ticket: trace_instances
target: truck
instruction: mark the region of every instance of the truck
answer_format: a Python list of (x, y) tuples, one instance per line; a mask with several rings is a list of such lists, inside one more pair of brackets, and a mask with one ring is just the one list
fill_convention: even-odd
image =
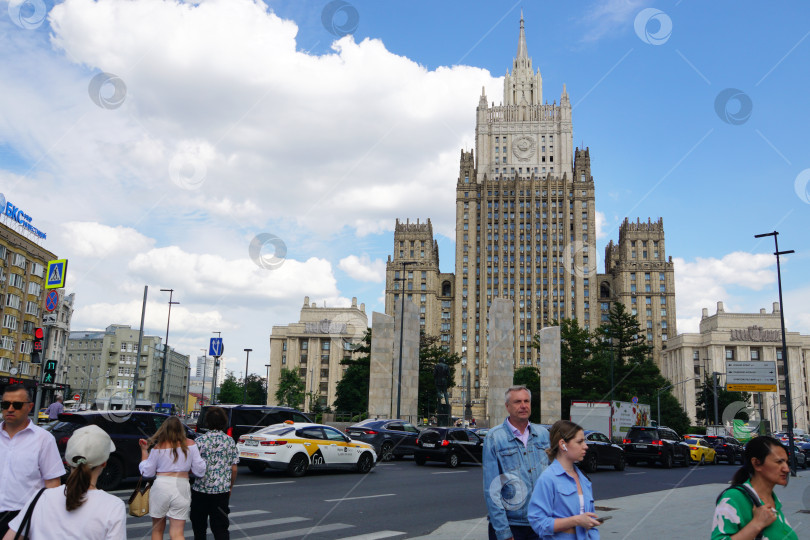
[(598, 402), (590, 401), (572, 401), (570, 412), (570, 419), (587, 430), (592, 430), (602, 432), (614, 441), (621, 441), (631, 426), (651, 426), (651, 420), (650, 405), (618, 401), (602, 401)]

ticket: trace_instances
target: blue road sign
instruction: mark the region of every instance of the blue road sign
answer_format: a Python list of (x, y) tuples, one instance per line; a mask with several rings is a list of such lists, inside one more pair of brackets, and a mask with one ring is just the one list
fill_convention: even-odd
[(211, 338), (210, 341), (209, 351), (209, 355), (216, 357), (220, 357), (223, 354), (224, 350), (223, 342), (222, 338)]
[(58, 305), (59, 298), (57, 290), (50, 290), (46, 296), (45, 305), (47, 311), (51, 312), (55, 310)]
[(46, 289), (63, 288), (65, 284), (67, 265), (67, 260), (65, 259), (49, 261), (47, 267), (47, 274)]

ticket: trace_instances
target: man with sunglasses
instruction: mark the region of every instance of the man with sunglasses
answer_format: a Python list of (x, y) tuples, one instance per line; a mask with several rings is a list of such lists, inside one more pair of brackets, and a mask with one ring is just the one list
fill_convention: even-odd
[(19, 512), (23, 506), (42, 487), (59, 487), (61, 478), (65, 473), (65, 468), (59, 454), (55, 439), (51, 434), (30, 421), (29, 417), (34, 405), (29, 392), (22, 384), (14, 384), (6, 387), (2, 395), (2, 409), (3, 421), (0, 425), (0, 502), (0, 537), (8, 530), (8, 524)]

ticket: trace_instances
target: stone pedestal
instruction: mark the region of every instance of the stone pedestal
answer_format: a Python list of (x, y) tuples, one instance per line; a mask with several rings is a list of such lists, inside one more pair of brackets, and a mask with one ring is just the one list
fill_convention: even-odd
[[(419, 352), (420, 330), (418, 305), (406, 298), (404, 304), (404, 319), (399, 319), (403, 314), (401, 301), (395, 303), (394, 320), (394, 354), (392, 403), (391, 416), (401, 418), (412, 423), (416, 424), (418, 419), (419, 361)], [(397, 417), (397, 390), (401, 390), (400, 405), (400, 412)], [(401, 369), (401, 385), (399, 385), (399, 367), (400, 351), (402, 364)], [(400, 336), (401, 327), (404, 335)], [(400, 349), (400, 339), (402, 345)]]
[(437, 421), (437, 425), (441, 427), (447, 427), (452, 425), (451, 418), (451, 406), (443, 403), (438, 404), (438, 411), (436, 415)]
[(504, 396), (507, 389), (513, 385), (514, 375), (514, 305), (512, 300), (501, 298), (494, 298), (488, 314), (488, 335), (487, 346), (488, 370), (487, 419), (490, 426), (500, 424), (507, 415), (504, 403)]
[(561, 341), (560, 326), (546, 327), (540, 330), (540, 395), (532, 400), (540, 398), (540, 408), (541, 424), (552, 424), (561, 418)]
[(371, 417), (390, 418), (392, 409), (394, 370), (394, 317), (389, 316), (375, 311), (372, 315), (372, 336), (370, 366), (369, 404), (369, 413)]

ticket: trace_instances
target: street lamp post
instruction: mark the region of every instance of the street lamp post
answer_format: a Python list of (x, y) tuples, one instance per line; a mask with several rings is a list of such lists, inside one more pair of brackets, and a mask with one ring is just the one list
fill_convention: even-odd
[(202, 379), (201, 398), (201, 408), (204, 404), (204, 392), (205, 382), (207, 367), (207, 350), (203, 348), (201, 349), (204, 353), (204, 362)]
[(266, 389), (266, 404), (270, 405), (269, 404), (269, 383), (270, 371), (271, 363), (270, 365), (269, 363), (264, 366), (267, 368)]
[(780, 255), (792, 254), (795, 250), (779, 251), (778, 244), (778, 231), (772, 232), (755, 235), (755, 238), (760, 238), (768, 236), (773, 236), (775, 244), (775, 252), (777, 267), (778, 294), (779, 298), (782, 345), (782, 357), (785, 380), (785, 391), (786, 399), (788, 403), (787, 414), (788, 429), (787, 429), (791, 470), (791, 475), (795, 477), (797, 467), (795, 453), (795, 447), (793, 433), (794, 424), (793, 417), (793, 410), (791, 406), (790, 376), (788, 366), (788, 360), (786, 342), (786, 335), (784, 319), (784, 313), (782, 297)]
[(673, 387), (693, 380), (697, 380), (699, 378), (693, 377), (680, 382), (671, 384), (664, 387), (657, 388), (657, 422), (659, 426), (661, 425), (660, 410), (661, 409), (660, 402), (660, 393), (662, 390), (666, 390)]
[(179, 302), (172, 302), (173, 289), (160, 289), (161, 292), (170, 292), (169, 306), (168, 310), (167, 325), (166, 339), (164, 343), (164, 354), (163, 358), (160, 388), (159, 395), (159, 403), (163, 403), (164, 399), (164, 385), (168, 352), (168, 340), (170, 320), (171, 308), (172, 304), (179, 304)]
[(247, 389), (247, 385), (248, 367), (249, 353), (253, 350), (249, 348), (245, 348), (244, 350), (246, 353), (246, 364), (245, 373), (243, 381), (243, 404), (246, 404)]
[(397, 393), (396, 418), (400, 418), (401, 414), (401, 395), (402, 361), (404, 334), (404, 313), (405, 291), (404, 283), (406, 280), (406, 270), (407, 266), (418, 264), (414, 261), (403, 261), (403, 274), (401, 278), (394, 278), (394, 281), (403, 281), (403, 288), (400, 297), (401, 304), (400, 317), (400, 332), (399, 349), (398, 370)]

